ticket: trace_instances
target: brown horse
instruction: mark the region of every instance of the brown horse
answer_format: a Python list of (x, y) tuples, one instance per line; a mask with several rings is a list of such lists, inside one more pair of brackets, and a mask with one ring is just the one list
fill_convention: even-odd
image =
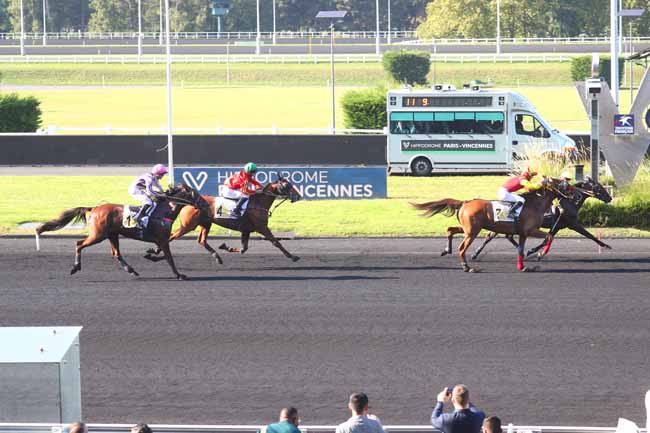
[[(215, 217), (216, 211), (216, 198), (211, 196), (202, 196), (209, 206), (205, 211), (192, 207), (184, 207), (179, 216), (181, 225), (169, 238), (170, 242), (199, 227), (200, 231), (197, 239), (198, 243), (206, 249), (219, 264), (223, 263), (221, 256), (206, 242), (209, 232), (213, 223), (223, 227), (241, 232), (242, 249), (230, 248), (223, 244), (219, 247), (230, 252), (239, 252), (243, 255), (247, 250), (251, 232), (258, 232), (284, 253), (284, 255), (295, 262), (300, 258), (292, 254), (285, 249), (268, 227), (268, 220), (271, 213), (270, 209), (276, 198), (283, 198), (281, 203), (288, 199), (293, 203), (301, 198), (300, 194), (287, 179), (281, 177), (277, 180), (268, 184), (259, 192), (251, 196), (244, 216), (240, 218)], [(155, 256), (161, 253), (161, 248), (148, 250), (144, 257), (155, 262), (163, 258)]]
[(439, 213), (449, 216), (455, 215), (462, 226), (447, 228), (449, 246), (441, 255), (445, 255), (451, 252), (451, 242), (454, 234), (464, 233), (464, 239), (459, 248), (459, 253), (462, 269), (466, 272), (474, 272), (474, 269), (468, 266), (465, 255), (467, 250), (483, 228), (500, 234), (519, 235), (517, 268), (521, 271), (529, 270), (523, 265), (525, 244), (527, 237), (538, 237), (545, 238), (547, 234), (539, 230), (544, 220), (544, 214), (550, 207), (553, 201), (560, 193), (557, 189), (557, 181), (549, 178), (545, 187), (539, 191), (522, 194), (526, 200), (516, 225), (512, 222), (500, 221), (495, 221), (492, 204), (489, 200), (476, 199), (462, 202), (454, 199), (448, 199), (420, 204), (410, 203), (417, 209), (425, 211), (424, 216), (430, 217)]
[(57, 218), (42, 224), (35, 229), (37, 234), (61, 229), (72, 221), (87, 221), (89, 234), (85, 239), (76, 242), (75, 262), (70, 274), (74, 274), (81, 270), (81, 250), (109, 238), (113, 255), (124, 270), (135, 277), (139, 275), (122, 257), (119, 247), (119, 236), (156, 243), (160, 249), (164, 251), (168, 262), (177, 279), (182, 280), (188, 279), (185, 275), (179, 273), (175, 265), (169, 246), (169, 237), (173, 223), (185, 205), (195, 206), (201, 208), (206, 208), (207, 204), (197, 191), (186, 185), (178, 185), (161, 196), (156, 207), (150, 217), (146, 230), (137, 227), (129, 228), (123, 226), (123, 206), (115, 204), (104, 204), (94, 207), (79, 207), (66, 210)]

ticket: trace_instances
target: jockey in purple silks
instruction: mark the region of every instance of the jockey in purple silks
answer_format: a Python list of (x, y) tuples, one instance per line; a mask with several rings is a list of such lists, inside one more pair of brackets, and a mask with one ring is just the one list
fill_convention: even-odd
[(164, 192), (159, 181), (168, 171), (167, 167), (162, 164), (156, 164), (152, 169), (150, 173), (145, 173), (134, 180), (129, 187), (129, 194), (144, 204), (136, 216), (136, 221), (147, 214), (153, 205), (153, 199), (155, 196)]

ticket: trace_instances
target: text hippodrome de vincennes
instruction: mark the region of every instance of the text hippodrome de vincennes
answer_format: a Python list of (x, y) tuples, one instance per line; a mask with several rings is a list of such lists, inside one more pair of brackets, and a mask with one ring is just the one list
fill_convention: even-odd
[[(353, 182), (341, 173), (341, 169), (338, 170), (339, 175), (332, 176), (332, 172), (336, 173), (337, 169), (307, 169), (276, 170), (272, 169), (262, 169), (257, 172), (256, 179), (263, 184), (274, 181), (280, 176), (289, 180), (303, 197), (316, 199), (335, 198), (370, 198), (375, 196), (373, 183)], [(211, 173), (210, 180), (204, 185), (209, 189), (216, 188), (211, 185), (222, 185), (227, 178), (238, 171), (234, 169), (226, 169), (212, 170), (208, 167), (205, 171)], [(204, 182), (193, 185), (202, 190)], [(202, 192), (209, 194), (217, 192), (207, 190)], [(196, 175), (197, 179), (201, 176)]]

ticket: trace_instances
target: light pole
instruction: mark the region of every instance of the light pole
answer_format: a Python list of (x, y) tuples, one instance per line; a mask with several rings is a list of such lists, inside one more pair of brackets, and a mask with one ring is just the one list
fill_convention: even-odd
[(261, 41), (260, 24), (260, 0), (257, 0), (256, 3), (257, 26), (256, 45), (256, 55), (258, 55), (261, 53), (261, 49), (260, 45)]
[(331, 91), (332, 119), (331, 126), (332, 134), (335, 134), (336, 128), (336, 114), (335, 91), (334, 57), (334, 19), (341, 19), (345, 17), (348, 11), (319, 11), (315, 18), (322, 18), (330, 20), (330, 51), (331, 73), (330, 81), (331, 83)]
[(389, 45), (391, 45), (391, 4), (390, 0), (387, 0), (387, 24), (388, 28), (387, 43)]
[(163, 0), (160, 0), (159, 16), (160, 18), (159, 23), (159, 27), (160, 31), (159, 34), (159, 45), (163, 46)]
[(47, 35), (46, 18), (46, 11), (47, 9), (46, 4), (46, 0), (43, 0), (43, 44), (44, 46), (47, 45), (47, 38), (46, 33)]
[(500, 21), (500, 0), (497, 0), (496, 13), (497, 13), (496, 36), (496, 54), (501, 54), (501, 42)]
[(165, 15), (166, 49), (166, 70), (167, 92), (167, 135), (168, 141), (167, 145), (168, 155), (168, 162), (170, 181), (171, 186), (175, 184), (174, 175), (173, 148), (172, 121), (172, 93), (171, 82), (172, 78), (171, 73), (171, 64), (170, 33), (170, 23), (169, 0), (165, 0)]
[(24, 40), (24, 15), (23, 0), (20, 0), (20, 55), (23, 56), (25, 55)]
[(614, 101), (617, 109), (619, 105), (619, 93), (618, 70), (619, 69), (618, 60), (619, 49), (618, 44), (618, 0), (611, 0), (610, 5), (610, 53), (611, 57), (610, 74), (611, 87)]
[[(630, 49), (630, 53), (627, 60), (630, 61), (630, 102), (632, 105), (633, 99), (633, 89), (634, 85), (633, 76), (633, 60), (630, 58), (633, 56), (632, 37), (632, 23), (630, 20), (629, 27)], [(622, 9), (619, 13), (619, 18), (622, 20), (623, 17), (637, 18), (644, 14), (645, 9)], [(620, 31), (623, 32), (622, 26)]]
[(142, 17), (141, 0), (138, 0), (138, 56), (139, 60), (142, 54)]
[(272, 41), (273, 45), (276, 45), (276, 4), (275, 0), (273, 0), (272, 4), (273, 10), (273, 32)]
[(376, 54), (379, 55), (381, 51), (380, 50), (380, 37), (379, 30), (380, 32), (379, 21), (379, 0), (376, 0)]

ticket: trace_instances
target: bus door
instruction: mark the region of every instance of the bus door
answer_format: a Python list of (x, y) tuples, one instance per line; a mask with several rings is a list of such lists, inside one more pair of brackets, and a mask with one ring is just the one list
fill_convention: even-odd
[(540, 120), (532, 114), (528, 113), (513, 113), (512, 119), (511, 130), (515, 132), (512, 137), (512, 150), (520, 156), (526, 155), (531, 152), (540, 153), (547, 147), (551, 136), (550, 133)]

